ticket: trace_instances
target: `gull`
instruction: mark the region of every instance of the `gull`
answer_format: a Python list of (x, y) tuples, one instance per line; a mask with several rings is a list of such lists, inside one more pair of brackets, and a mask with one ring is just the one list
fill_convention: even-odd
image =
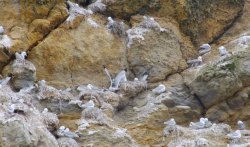
[(232, 140), (233, 143), (235, 143), (235, 142), (240, 140), (241, 136), (241, 134), (240, 130), (236, 130), (236, 131), (229, 134), (227, 134), (228, 139)]
[(8, 35), (2, 35), (2, 37), (0, 41), (0, 45), (1, 44), (6, 48), (11, 48), (12, 44), (12, 40), (9, 36), (8, 38)]
[(15, 58), (18, 60), (21, 60), (22, 61), (26, 59), (27, 55), (27, 53), (23, 51), (23, 52), (20, 53), (20, 55), (17, 51), (15, 54)]
[(94, 100), (92, 100), (88, 101), (88, 102), (81, 105), (81, 108), (86, 109), (90, 109), (95, 107), (95, 105), (93, 101)]
[(118, 22), (113, 20), (112, 17), (108, 17), (108, 21), (107, 26), (106, 26), (109, 31), (114, 34), (116, 34), (120, 36), (125, 35), (125, 24), (122, 22)]
[(211, 51), (211, 46), (208, 44), (202, 44), (199, 48), (199, 54), (200, 56), (205, 54)]
[(200, 121), (199, 122), (195, 122), (194, 124), (194, 122), (190, 122), (189, 128), (190, 127), (194, 129), (203, 129), (205, 126), (205, 119), (204, 118), (200, 118)]
[(80, 108), (82, 104), (82, 101), (80, 100), (72, 100), (68, 103), (71, 104), (77, 104)]
[(134, 78), (134, 81), (139, 81), (139, 79), (138, 78)]
[(239, 130), (245, 130), (245, 124), (241, 121), (239, 120), (237, 123)]
[(12, 77), (9, 76), (4, 79), (0, 80), (1, 84), (0, 82), (0, 85), (3, 86), (7, 85), (12, 78)]
[(118, 89), (120, 82), (122, 82), (127, 81), (126, 74), (126, 69), (125, 69), (123, 70), (117, 74), (117, 75), (114, 80), (113, 86), (111, 86), (117, 89)]
[(161, 84), (160, 85), (152, 90), (152, 92), (156, 94), (160, 94), (166, 91), (166, 89), (165, 85)]
[(175, 120), (172, 118), (168, 121), (167, 121), (163, 123), (169, 126), (175, 126), (176, 124)]
[(218, 48), (219, 50), (220, 57), (221, 56), (223, 56), (228, 54), (227, 49), (223, 46), (222, 46)]
[(57, 135), (61, 137), (65, 137), (74, 138), (80, 137), (75, 133), (70, 131), (69, 128), (65, 128), (65, 126), (60, 126), (59, 130), (57, 131)]
[(45, 109), (41, 112), (44, 114), (48, 112), (48, 109), (47, 108), (43, 108)]
[(88, 83), (87, 87), (90, 91), (91, 90), (95, 87), (93, 85), (89, 84)]
[(0, 26), (0, 34), (1, 36), (4, 32), (4, 30), (3, 26)]
[(143, 73), (143, 75), (139, 78), (139, 82), (140, 81), (146, 82), (148, 77), (148, 72), (147, 71)]
[(189, 66), (189, 67), (198, 66), (202, 64), (202, 57), (200, 56), (196, 59), (188, 60), (187, 63)]

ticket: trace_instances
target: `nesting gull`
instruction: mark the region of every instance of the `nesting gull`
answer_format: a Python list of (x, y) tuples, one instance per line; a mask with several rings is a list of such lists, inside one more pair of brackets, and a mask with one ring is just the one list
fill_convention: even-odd
[(0, 35), (3, 35), (4, 31), (4, 30), (3, 26), (0, 26)]
[(152, 92), (156, 94), (160, 94), (166, 91), (166, 89), (165, 85), (161, 84), (160, 85), (152, 90)]
[(168, 121), (164, 122), (165, 125), (171, 126), (175, 126), (176, 124), (175, 120), (172, 118)]
[(167, 136), (173, 133), (177, 133), (178, 136), (178, 131), (175, 120), (172, 118), (168, 121), (164, 122), (164, 123), (166, 126), (163, 131), (163, 135), (166, 136)]
[(229, 134), (227, 134), (228, 139), (229, 139), (234, 143), (240, 140), (241, 136), (241, 134), (240, 130), (236, 130), (236, 131)]
[(80, 137), (75, 133), (70, 131), (69, 128), (65, 128), (65, 126), (60, 126), (59, 130), (57, 131), (57, 135), (61, 137), (65, 137), (74, 138)]
[(148, 72), (146, 70), (146, 73), (145, 71), (139, 79), (139, 81), (141, 81), (146, 82), (148, 77)]
[(195, 129), (200, 129), (207, 128), (212, 126), (212, 123), (206, 118), (200, 118), (199, 122), (195, 122), (194, 124), (194, 122), (190, 122), (190, 123), (189, 127)]
[(108, 22), (106, 28), (107, 26), (107, 28), (110, 32), (119, 36), (121, 36), (125, 35), (125, 24), (121, 21), (122, 22), (115, 21), (111, 18), (113, 17), (108, 17)]
[(200, 56), (196, 59), (188, 60), (187, 63), (189, 66), (190, 67), (194, 67), (198, 66), (202, 64), (202, 57)]
[(121, 82), (127, 81), (126, 74), (126, 70), (123, 70), (119, 72), (115, 78), (112, 86), (110, 89), (112, 91), (113, 91), (117, 90)]
[(222, 46), (217, 49), (219, 49), (219, 53), (221, 57), (222, 56), (229, 54), (228, 53), (227, 49), (223, 46)]
[(199, 54), (200, 56), (205, 54), (211, 51), (211, 46), (208, 44), (202, 44), (199, 48)]
[(239, 130), (245, 130), (245, 124), (241, 121), (239, 120), (237, 123)]
[(86, 109), (90, 109), (95, 107), (95, 105), (93, 101), (94, 100), (92, 100), (88, 101), (88, 102), (81, 105), (81, 108)]
[(0, 41), (0, 44), (6, 48), (8, 49), (11, 48), (12, 44), (12, 40), (9, 36), (8, 38), (8, 35), (2, 35), (2, 37)]
[(24, 61), (26, 59), (27, 55), (27, 53), (23, 51), (23, 52), (20, 53), (16, 52), (15, 54), (15, 58), (18, 60)]

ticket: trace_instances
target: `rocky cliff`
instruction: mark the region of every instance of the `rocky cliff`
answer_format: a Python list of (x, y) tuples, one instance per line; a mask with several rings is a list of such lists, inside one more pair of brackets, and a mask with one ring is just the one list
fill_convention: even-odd
[[(0, 67), (2, 75), (0, 83), (0, 146), (60, 146), (64, 147), (79, 146), (220, 146), (233, 145), (249, 146), (250, 104), (250, 39), (249, 32), (250, 26), (248, 21), (250, 16), (248, 8), (250, 4), (248, 0), (127, 0), (76, 0), (72, 1), (56, 0), (1, 0), (0, 5)], [(236, 126), (242, 121), (246, 127), (240, 128), (234, 139), (229, 134), (243, 125)], [(205, 54), (201, 54), (202, 44), (209, 44)], [(222, 55), (222, 49), (228, 50)], [(174, 121), (166, 122), (173, 117)]]

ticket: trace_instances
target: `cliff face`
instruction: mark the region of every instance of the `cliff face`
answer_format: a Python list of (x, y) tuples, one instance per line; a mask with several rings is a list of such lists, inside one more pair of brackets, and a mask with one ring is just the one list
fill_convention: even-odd
[[(201, 117), (206, 117), (215, 124), (221, 122), (230, 124), (234, 129), (238, 120), (242, 120), (246, 124), (250, 124), (249, 112), (250, 106), (250, 61), (249, 47), (250, 41), (249, 30), (250, 26), (248, 21), (250, 16), (248, 8), (250, 2), (242, 0), (109, 0), (96, 1), (92, 0), (75, 1), (78, 5), (69, 1), (57, 0), (23, 0), (15, 1), (1, 0), (0, 5), (0, 24), (4, 29), (0, 34), (0, 69), (5, 79), (0, 81), (0, 94), (2, 98), (0, 106), (0, 146), (108, 146), (176, 146), (180, 145), (195, 146), (222, 146), (232, 142), (226, 138), (227, 133), (232, 132), (231, 127), (225, 124), (216, 124), (200, 129), (193, 127), (180, 127), (197, 120)], [(205, 43), (209, 43), (212, 47), (209, 53), (202, 55), (201, 65), (192, 67), (187, 63), (199, 56), (198, 47)], [(250, 134), (247, 129), (242, 131), (242, 137), (235, 143), (247, 146), (250, 141), (246, 134)], [(122, 79), (118, 85), (110, 85), (107, 69), (113, 79)], [(227, 48), (228, 54), (224, 56), (220, 56), (218, 49), (222, 45)], [(58, 126), (64, 125), (76, 134), (65, 135), (65, 131)], [(170, 118), (174, 118), (178, 125), (167, 125), (163, 123)], [(160, 83), (166, 87), (163, 92), (158, 93), (154, 90)], [(28, 55), (27, 59), (23, 59), (15, 53), (25, 51)], [(123, 69), (127, 80), (116, 75)], [(34, 123), (39, 127), (28, 127)], [(147, 75), (146, 80), (141, 80)], [(15, 129), (9, 127), (13, 125)]]

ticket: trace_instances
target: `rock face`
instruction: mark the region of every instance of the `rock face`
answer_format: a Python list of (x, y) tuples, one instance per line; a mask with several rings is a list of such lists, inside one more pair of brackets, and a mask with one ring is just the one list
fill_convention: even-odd
[(129, 66), (134, 74), (139, 78), (143, 73), (147, 72), (150, 76), (148, 78), (150, 82), (154, 82), (165, 79), (165, 77), (169, 75), (185, 69), (187, 66), (183, 58), (182, 53), (180, 39), (176, 32), (170, 26), (166, 26), (167, 29), (163, 28), (152, 28), (146, 29), (141, 26), (144, 23), (148, 23), (149, 26), (151, 22), (141, 22), (139, 26), (135, 26), (130, 30), (133, 31), (138, 30), (146, 31), (144, 35), (143, 34), (143, 39), (132, 39), (134, 40), (132, 44), (128, 49), (127, 54)]
[(250, 73), (249, 62), (250, 58), (249, 57), (249, 52), (240, 52), (235, 55), (229, 56), (214, 63), (205, 67), (199, 72), (197, 77), (188, 85), (193, 92), (195, 94), (198, 96), (202, 103), (206, 108), (208, 108), (215, 104), (224, 100), (232, 96), (243, 87), (249, 86), (249, 81), (250, 83), (249, 77)]
[(55, 30), (46, 37), (47, 38), (32, 50), (29, 55), (29, 59), (34, 63), (37, 68), (37, 75), (38, 79), (45, 79), (51, 82), (53, 85), (62, 86), (62, 85), (66, 87), (76, 85), (83, 83), (90, 83), (104, 86), (109, 82), (107, 77), (105, 74), (102, 66), (105, 65), (109, 69), (111, 73), (118, 73), (118, 71), (126, 67), (125, 52), (125, 45), (120, 39), (116, 38), (106, 30), (104, 26), (98, 28), (94, 28), (90, 25), (86, 24), (86, 22), (82, 21), (77, 28), (68, 30), (61, 27)]
[(190, 37), (195, 46), (199, 46), (200, 44), (209, 42), (214, 40), (218, 35), (223, 33), (235, 20), (239, 16), (243, 9), (244, 4), (244, 0), (235, 1), (231, 0), (223, 0), (219, 1), (215, 0), (211, 1), (189, 0), (179, 0), (175, 1), (167, 0), (153, 0), (133, 1), (126, 0), (122, 1), (116, 1), (108, 5), (108, 11), (117, 17), (129, 19), (131, 15), (138, 14), (153, 14), (159, 17), (168, 17), (176, 20), (179, 24), (182, 31), (183, 32)]
[[(10, 54), (7, 56), (11, 56), (15, 51), (26, 51), (32, 48), (48, 34), (51, 30), (55, 28), (63, 21), (67, 18), (67, 10), (63, 0), (60, 0), (56, 2), (52, 1), (47, 1), (41, 4), (36, 1), (9, 1), (5, 0), (0, 2), (2, 8), (0, 11), (1, 14), (5, 14), (0, 16), (0, 24), (5, 28), (5, 34), (9, 36), (12, 40), (12, 46), (9, 50)], [(7, 63), (8, 63), (9, 57), (8, 57), (1, 61), (0, 65), (1, 67)], [(1, 51), (1, 56), (5, 56), (5, 52)], [(10, 19), (12, 18), (19, 18), (17, 19)]]
[[(246, 2), (249, 7), (249, 1), (239, 0), (138, 0), (102, 0), (101, 13), (93, 13), (87, 7), (96, 0), (70, 0), (79, 3), (79, 5), (66, 1), (39, 0), (13, 1), (1, 0), (0, 6), (0, 25), (0, 70), (4, 77), (11, 73), (13, 78), (0, 79), (0, 146), (49, 146), (54, 147), (103, 146), (225, 146), (231, 142), (225, 136), (232, 131), (228, 125), (222, 124), (211, 124), (217, 122), (227, 122), (234, 127), (239, 118), (249, 127), (250, 95), (250, 54), (249, 50), (250, 38), (249, 33), (244, 34), (238, 39), (225, 44), (211, 44), (211, 53), (202, 56), (202, 65), (187, 69), (186, 61), (190, 59), (196, 59), (198, 55), (196, 47), (204, 43), (212, 42), (238, 20), (235, 27), (226, 34), (227, 39), (236, 32), (243, 33), (242, 29), (237, 29), (239, 24), (248, 22), (239, 17)], [(112, 80), (122, 70), (128, 69), (126, 80), (121, 82), (116, 90), (106, 89), (110, 83), (109, 78), (104, 70), (103, 65), (109, 70)], [(205, 116), (212, 121), (209, 127), (197, 129), (179, 126), (184, 125)], [(235, 144), (239, 145), (249, 145), (249, 130), (241, 130), (242, 136)], [(23, 61), (12, 59), (15, 51), (27, 51), (28, 59)], [(222, 45), (226, 47), (230, 54), (223, 57), (219, 57), (216, 45)], [(169, 128), (164, 122), (172, 118), (176, 120), (177, 125)], [(163, 93), (154, 93), (152, 89), (160, 85), (164, 85), (165, 89)], [(141, 80), (141, 76), (148, 74), (147, 80)], [(249, 14), (246, 13), (243, 18), (247, 20)], [(243, 29), (249, 30), (249, 23)], [(2, 40), (7, 38), (7, 46)], [(243, 12), (248, 12), (246, 6)]]

